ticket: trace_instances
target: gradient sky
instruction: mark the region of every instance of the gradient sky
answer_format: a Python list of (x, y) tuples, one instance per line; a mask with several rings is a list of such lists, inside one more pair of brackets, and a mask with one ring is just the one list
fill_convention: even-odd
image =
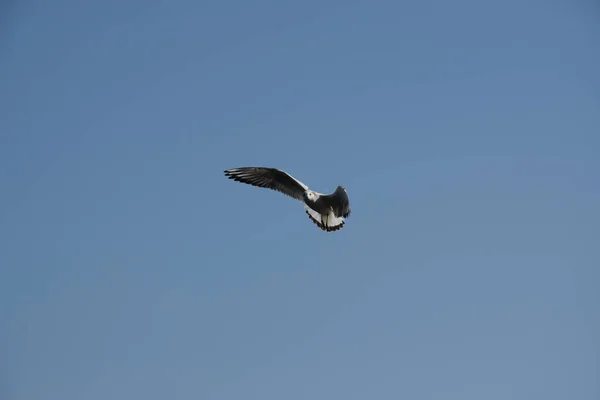
[[(592, 1), (515, 0), (399, 1), (137, 1), (15, 0), (0, 7), (0, 398), (8, 400), (204, 399), (209, 400), (391, 399), (496, 400), (597, 400), (600, 396), (600, 181), (600, 8)], [(346, 186), (354, 212), (341, 232), (324, 233), (311, 223), (300, 204), (278, 193), (235, 183), (222, 176), (225, 168), (254, 165), (282, 168), (320, 192), (332, 192), (338, 184)]]

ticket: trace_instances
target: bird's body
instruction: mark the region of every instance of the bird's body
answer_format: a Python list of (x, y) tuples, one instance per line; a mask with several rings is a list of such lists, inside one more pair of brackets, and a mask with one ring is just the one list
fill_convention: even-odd
[(227, 177), (236, 181), (259, 187), (275, 190), (304, 203), (305, 210), (311, 220), (321, 229), (328, 232), (336, 231), (342, 228), (351, 211), (348, 196), (344, 187), (340, 186), (331, 194), (324, 194), (312, 191), (304, 184), (285, 172), (274, 168), (258, 167), (241, 167), (223, 171)]

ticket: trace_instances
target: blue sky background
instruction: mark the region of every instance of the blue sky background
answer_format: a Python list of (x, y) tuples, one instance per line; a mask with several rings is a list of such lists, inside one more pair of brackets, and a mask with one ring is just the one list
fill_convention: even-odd
[[(124, 1), (26, 0), (3, 3), (0, 36), (0, 398), (10, 400), (202, 399), (212, 400), (381, 399), (503, 400), (508, 399), (600, 399), (600, 76), (600, 8), (592, 1), (416, 1)], [(251, 165), (280, 167), (320, 192), (331, 192), (339, 183), (347, 188), (354, 212), (342, 231), (330, 235), (317, 229), (305, 214), (302, 205), (277, 193), (232, 182), (222, 175), (223, 169)]]

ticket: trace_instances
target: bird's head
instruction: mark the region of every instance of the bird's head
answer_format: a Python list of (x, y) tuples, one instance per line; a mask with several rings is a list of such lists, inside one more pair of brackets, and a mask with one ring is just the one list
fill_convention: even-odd
[(317, 197), (317, 195), (313, 192), (309, 190), (306, 190), (304, 194), (305, 198), (310, 201), (315, 201)]

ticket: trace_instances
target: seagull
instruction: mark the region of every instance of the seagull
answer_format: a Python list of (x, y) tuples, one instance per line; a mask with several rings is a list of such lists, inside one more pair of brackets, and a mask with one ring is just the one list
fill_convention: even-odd
[(306, 185), (282, 170), (264, 167), (240, 167), (223, 171), (226, 177), (235, 181), (258, 187), (271, 189), (282, 193), (303, 203), (307, 215), (321, 230), (328, 232), (339, 231), (344, 225), (351, 212), (350, 205), (346, 189), (342, 186), (338, 186), (332, 194), (323, 194), (310, 190)]

